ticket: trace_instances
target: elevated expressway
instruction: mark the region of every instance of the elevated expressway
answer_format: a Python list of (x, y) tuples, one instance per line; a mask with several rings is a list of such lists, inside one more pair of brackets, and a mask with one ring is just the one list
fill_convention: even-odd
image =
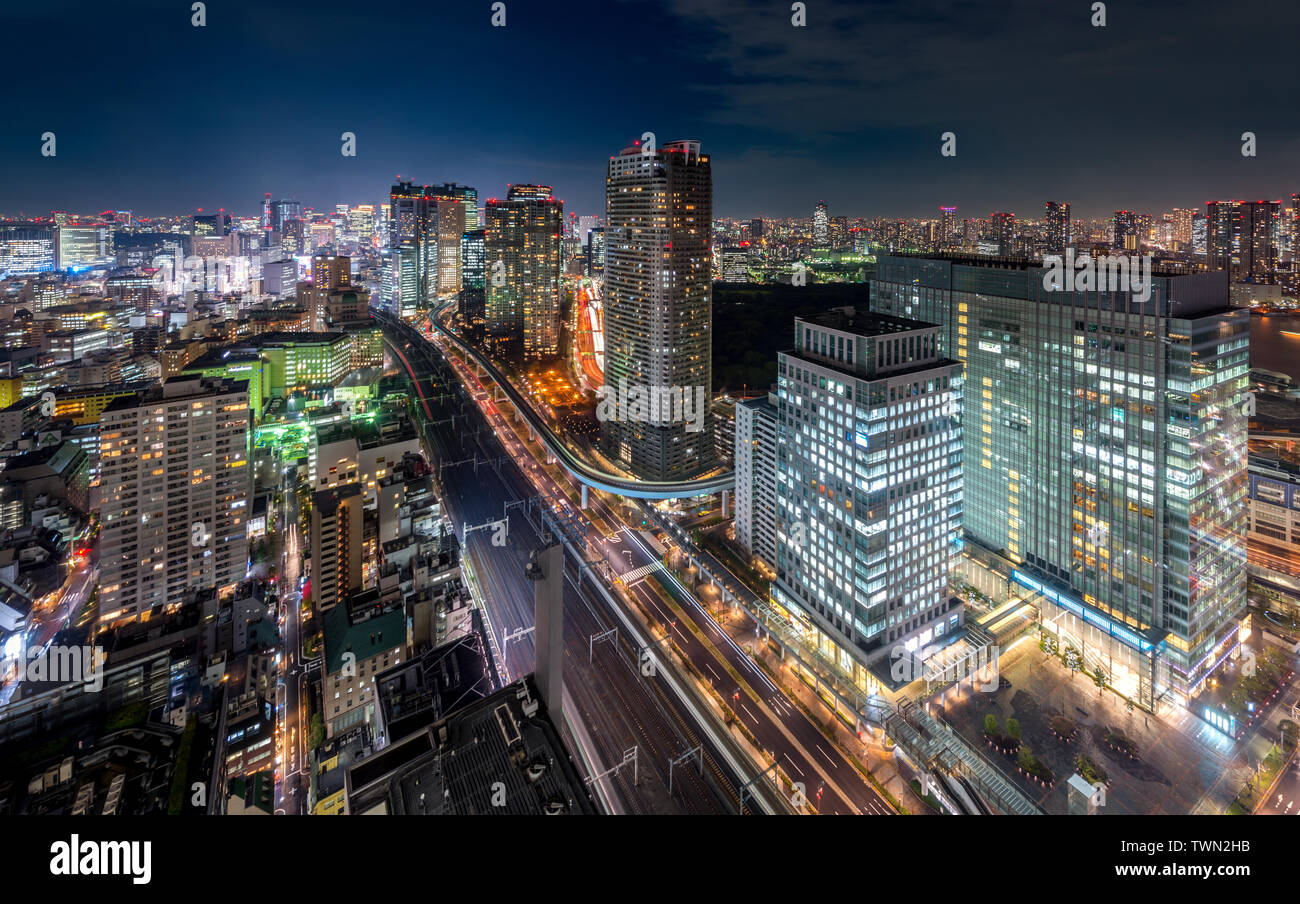
[[(579, 458), (540, 416), (489, 359), (442, 324), (436, 312), (430, 319), (432, 325), (484, 370), (547, 449), (567, 472), (585, 487), (629, 497), (656, 500), (682, 498), (731, 491), (734, 486), (734, 472), (728, 471), (703, 478), (677, 482), (645, 481), (605, 471)], [(433, 351), (433, 345), (416, 327), (377, 309), (373, 314), (384, 327), (396, 330), (412, 343), (423, 343), (428, 351)]]

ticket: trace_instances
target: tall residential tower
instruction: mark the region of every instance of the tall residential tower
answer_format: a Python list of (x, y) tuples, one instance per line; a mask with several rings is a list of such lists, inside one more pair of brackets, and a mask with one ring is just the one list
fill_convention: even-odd
[(697, 475), (712, 465), (714, 443), (708, 403), (712, 392), (711, 228), (712, 188), (710, 157), (701, 153), (700, 141), (673, 141), (657, 149), (631, 145), (609, 160), (606, 189), (605, 266), (604, 301), (605, 308), (606, 386), (706, 400), (701, 418), (686, 418), (668, 406), (653, 406), (647, 417), (606, 419), (601, 424), (601, 442), (607, 453), (641, 477), (650, 480), (673, 480)]

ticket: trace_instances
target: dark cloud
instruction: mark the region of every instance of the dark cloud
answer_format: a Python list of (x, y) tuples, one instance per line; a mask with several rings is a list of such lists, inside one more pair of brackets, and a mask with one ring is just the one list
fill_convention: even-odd
[[(1232, 4), (1110, 2), (1107, 28), (1092, 28), (1089, 2), (986, 2), (856, 3), (808, 0), (808, 27), (793, 28), (788, 3), (723, 0), (576, 2), (509, 0), (507, 28), (491, 29), (487, 3), (281, 3), (209, 0), (207, 29), (191, 28), (188, 2), (44, 2), (3, 12), (10, 103), (0, 126), (0, 212), (130, 207), (150, 213), (220, 206), (252, 213), (264, 190), (321, 205), (379, 200), (396, 172), (426, 181), (458, 180), (479, 186), (483, 197), (503, 193), (507, 182), (548, 181), (577, 212), (600, 210), (606, 157), (643, 132), (702, 139), (715, 160), (716, 208), (720, 214), (806, 214), (820, 197), (837, 213), (916, 215), (953, 203), (975, 215), (1001, 206), (1033, 215), (1046, 197), (1069, 199), (1081, 214), (1194, 205), (1213, 197), (1281, 197), (1299, 189), (1295, 65), (1288, 46), (1300, 23), (1300, 6), (1251, 0)], [(47, 129), (58, 133), (59, 157), (40, 158), (39, 135)], [(1240, 157), (1241, 132), (1258, 134), (1259, 157)], [(356, 159), (337, 154), (342, 131), (358, 135)], [(957, 132), (958, 157), (939, 156), (939, 135)]]

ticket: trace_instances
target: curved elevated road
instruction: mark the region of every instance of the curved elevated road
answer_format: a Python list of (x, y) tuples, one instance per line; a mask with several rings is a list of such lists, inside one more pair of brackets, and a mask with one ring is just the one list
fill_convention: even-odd
[[(580, 459), (535, 412), (532, 407), (489, 359), (441, 324), (436, 315), (430, 319), (433, 326), (452, 341), (484, 369), (564, 469), (582, 484), (606, 492), (643, 499), (670, 499), (709, 494), (734, 488), (734, 472), (729, 471), (706, 478), (679, 482), (642, 481), (603, 471)], [(429, 343), (428, 339), (411, 325), (384, 312), (374, 311), (375, 318), (385, 326), (399, 329), (409, 340)]]

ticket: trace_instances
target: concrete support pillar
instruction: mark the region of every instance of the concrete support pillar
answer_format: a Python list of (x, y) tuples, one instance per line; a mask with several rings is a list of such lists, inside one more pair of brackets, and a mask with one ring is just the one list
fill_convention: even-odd
[(588, 507), (588, 495), (589, 487), (585, 484), (581, 484), (580, 490), (581, 494), (581, 508), (585, 511)]
[(725, 490), (721, 490), (721, 502), (722, 516), (725, 518), (730, 516), (729, 495), (729, 491)]
[(535, 583), (534, 599), (535, 613), (535, 679), (544, 704), (554, 720), (562, 719), (563, 695), (562, 665), (563, 659), (563, 548), (558, 543), (544, 549), (530, 562), (528, 575)]

